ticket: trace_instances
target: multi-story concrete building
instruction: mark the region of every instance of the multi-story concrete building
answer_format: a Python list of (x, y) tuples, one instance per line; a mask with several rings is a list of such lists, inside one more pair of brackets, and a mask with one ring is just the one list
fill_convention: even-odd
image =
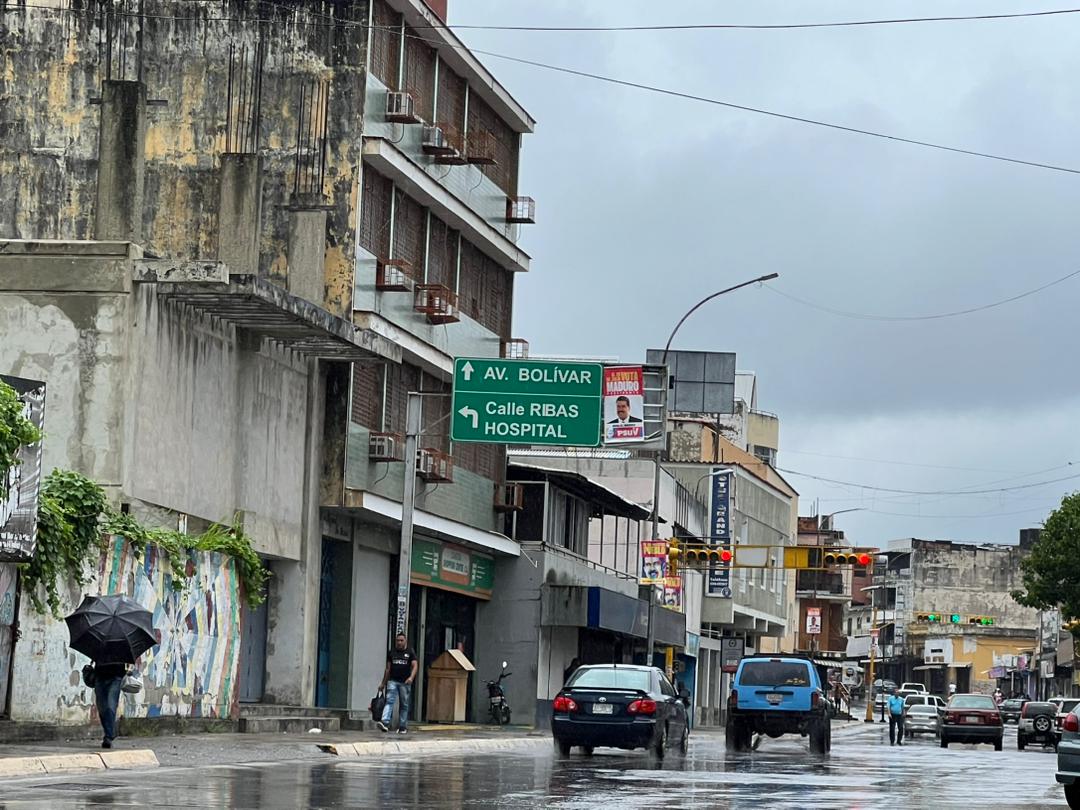
[(1031, 547), (1023, 538), (1019, 545), (969, 544), (911, 538), (891, 542), (880, 556), (874, 575), (871, 604), (849, 606), (844, 619), (849, 638), (849, 655), (864, 660), (870, 649), (871, 629), (878, 630), (876, 676), (901, 681), (922, 681), (935, 693), (946, 694), (951, 684), (959, 691), (991, 692), (1002, 683), (1006, 662), (1033, 651), (1038, 631), (1037, 612), (1016, 603), (1009, 593), (1020, 585), (1020, 562)]
[[(356, 710), (365, 707), (380, 677), (398, 589), (413, 588), (411, 638), (425, 660), (451, 645), (477, 656), (476, 628), (498, 583), (496, 561), (519, 556), (518, 545), (500, 532), (504, 454), (494, 446), (451, 447), (445, 418), (452, 357), (521, 352), (510, 331), (515, 274), (529, 269), (529, 257), (516, 245), (519, 225), (533, 220), (533, 204), (517, 190), (520, 140), (535, 122), (444, 24), (445, 3), (393, 0), (261, 4), (238, 1), (224, 15), (207, 4), (151, 0), (138, 3), (6, 7), (3, 12), (0, 134), (0, 371), (48, 382), (49, 418), (44, 467), (72, 467), (103, 483), (114, 500), (150, 520), (196, 528), (237, 515), (273, 573), (265, 608), (246, 614), (236, 691), (238, 700)], [(55, 719), (57, 700), (69, 700), (70, 661), (51, 658), (63, 628), (28, 612), (24, 601), (13, 683), (29, 697), (15, 704), (27, 719)], [(397, 582), (405, 404), (410, 391), (424, 392), (411, 582)], [(462, 564), (481, 575), (465, 584), (441, 573)]]

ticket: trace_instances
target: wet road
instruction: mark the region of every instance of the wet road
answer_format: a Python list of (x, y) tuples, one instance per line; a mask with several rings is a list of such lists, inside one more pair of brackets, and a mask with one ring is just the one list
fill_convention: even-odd
[(569, 760), (559, 761), (546, 746), (487, 754), (389, 758), (381, 760), (280, 763), (237, 767), (170, 769), (126, 774), (115, 772), (54, 780), (25, 780), (0, 784), (0, 808), (92, 808), (115, 807), (193, 808), (598, 808), (706, 807), (713, 808), (1001, 808), (1066, 807), (1062, 792), (1053, 780), (1056, 761), (1053, 751), (1016, 751), (1014, 728), (1009, 728), (1003, 753), (988, 746), (939, 748), (935, 739), (925, 738), (894, 749), (882, 737), (882, 727), (853, 726), (835, 732), (832, 754), (814, 758), (799, 739), (766, 740), (756, 753), (727, 754), (721, 733), (696, 734), (686, 760), (672, 754), (661, 764), (643, 753), (599, 752), (590, 759), (576, 752)]

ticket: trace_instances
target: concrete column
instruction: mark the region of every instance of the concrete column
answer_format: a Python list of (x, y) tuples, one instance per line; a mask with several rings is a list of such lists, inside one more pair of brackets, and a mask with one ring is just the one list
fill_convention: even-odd
[(235, 153), (222, 155), (219, 202), (218, 243), (217, 257), (227, 265), (231, 274), (256, 275), (258, 271), (261, 213), (263, 160), (258, 155)]
[(327, 211), (320, 209), (291, 209), (289, 214), (288, 259), (288, 291), (319, 306), (325, 306), (325, 275), (324, 270), (326, 250)]
[(94, 233), (95, 239), (140, 243), (142, 239), (142, 219), (144, 208), (145, 145), (146, 131), (146, 86), (140, 82), (111, 80), (103, 82), (98, 155), (98, 182)]

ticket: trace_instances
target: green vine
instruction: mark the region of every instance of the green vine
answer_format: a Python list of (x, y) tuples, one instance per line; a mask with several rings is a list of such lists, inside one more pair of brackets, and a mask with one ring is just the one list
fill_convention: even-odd
[(6, 473), (20, 462), (16, 455), (20, 447), (33, 444), (41, 440), (42, 435), (38, 428), (23, 415), (24, 405), (17, 392), (9, 385), (0, 380), (0, 494), (6, 493), (8, 482)]
[[(181, 592), (189, 580), (188, 560), (190, 552), (217, 552), (233, 558), (248, 604), (254, 608), (264, 601), (264, 585), (270, 573), (253, 549), (238, 520), (230, 526), (214, 524), (201, 534), (192, 536), (174, 530), (142, 526), (131, 514), (117, 511), (110, 506), (101, 486), (73, 471), (55, 470), (44, 479), (39, 497), (38, 540), (34, 558), (23, 566), (24, 583), (34, 609), (41, 613), (50, 612), (56, 619), (61, 617), (60, 585), (65, 581), (86, 585), (87, 571), (99, 561), (109, 535), (119, 535), (129, 542), (139, 556), (151, 545), (157, 547), (169, 560), (173, 589)], [(38, 586), (45, 591), (44, 601)]]

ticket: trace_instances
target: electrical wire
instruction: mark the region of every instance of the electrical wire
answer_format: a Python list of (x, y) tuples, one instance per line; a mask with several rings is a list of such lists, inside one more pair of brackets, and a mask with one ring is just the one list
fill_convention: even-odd
[(884, 459), (880, 459), (810, 452), (791, 449), (786, 447), (781, 451), (785, 454), (792, 454), (861, 462), (913, 467), (972, 472), (993, 473), (1001, 474), (1009, 471), (1004, 470), (918, 463)]
[(904, 322), (937, 320), (967, 315), (993, 309), (1029, 297), (1080, 275), (1080, 269), (1037, 287), (995, 302), (959, 310), (934, 314), (902, 316), (860, 313), (836, 309), (798, 297), (769, 285), (762, 285), (773, 293), (808, 307), (841, 317), (862, 320), (890, 322)]
[(971, 495), (988, 494), (1013, 491), (1032, 488), (1073, 480), (1080, 478), (1080, 474), (1044, 481), (1002, 488), (978, 490), (926, 490), (928, 491), (899, 489), (839, 480), (784, 468), (777, 468), (779, 472), (795, 475), (829, 483), (853, 487), (859, 489), (913, 495)]
[(956, 514), (952, 515), (944, 514), (923, 514), (903, 512), (893, 512), (867, 508), (860, 511), (889, 516), (896, 516), (908, 518), (941, 519), (981, 519), (1003, 517), (1035, 513), (1046, 514), (1056, 506), (1052, 505), (1047, 507), (1038, 507), (1008, 512), (977, 514)]
[(1045, 17), (1080, 13), (1080, 7), (1030, 12), (881, 19), (808, 23), (766, 24), (686, 24), (587, 26), (474, 25), (470, 24), (447, 24), (448, 28), (456, 30), (480, 30), (534, 32), (603, 32), (703, 30), (781, 30), (876, 26), (939, 22), (992, 21), (1009, 19)]
[[(834, 123), (726, 101), (719, 99), (545, 63), (501, 53), (434, 41), (420, 36), (405, 34), (407, 38), (417, 39), (431, 45), (436, 44), (469, 53), (482, 55), (515, 63), (609, 84), (702, 103), (808, 125), (952, 153), (1069, 174), (1080, 174), (1080, 169), (1061, 165), (1029, 160), (899, 136), (868, 129)], [(191, 22), (212, 21), (235, 22), (281, 22), (273, 19), (247, 19), (223, 17), (179, 17), (116, 11), (112, 13), (124, 16), (140, 16), (156, 19), (171, 19)], [(313, 12), (312, 14), (336, 21), (323, 27), (341, 26), (366, 29), (380, 27), (346, 20), (342, 20)], [(81, 9), (58, 8), (26, 3), (12, 8), (22, 9), (33, 8), (62, 13), (82, 13)]]

